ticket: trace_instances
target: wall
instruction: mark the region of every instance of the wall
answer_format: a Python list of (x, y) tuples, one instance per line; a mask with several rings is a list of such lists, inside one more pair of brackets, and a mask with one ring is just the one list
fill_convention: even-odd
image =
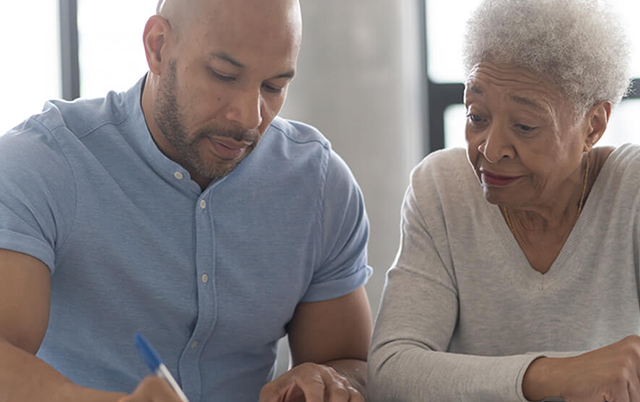
[[(303, 41), (297, 73), (281, 116), (303, 121), (317, 127), (330, 139), (334, 148), (350, 166), (363, 191), (371, 226), (371, 236), (369, 246), (369, 261), (375, 272), (366, 287), (375, 317), (377, 311), (386, 271), (392, 262), (399, 244), (399, 225), (400, 209), (410, 170), (420, 160), (422, 149), (422, 105), (419, 34), (417, 23), (417, 0), (301, 0), (303, 16)], [(282, 350), (281, 357), (287, 354), (286, 350)]]

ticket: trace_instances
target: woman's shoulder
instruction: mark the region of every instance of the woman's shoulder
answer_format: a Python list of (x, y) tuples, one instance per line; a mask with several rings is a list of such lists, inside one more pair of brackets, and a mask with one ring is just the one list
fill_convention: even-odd
[(475, 173), (468, 160), (464, 149), (458, 148), (433, 152), (425, 158), (413, 169), (410, 179), (409, 194), (415, 204), (423, 213), (432, 217), (445, 215), (449, 213), (458, 214), (462, 210), (466, 209), (483, 200), (482, 191)]
[(598, 148), (594, 150), (600, 152), (595, 157), (604, 159), (601, 172), (598, 176), (602, 175), (605, 176), (607, 181), (612, 180), (616, 180), (627, 181), (631, 180), (637, 182), (640, 186), (640, 176), (638, 172), (640, 168), (640, 145), (636, 144), (625, 144), (613, 149), (606, 147)]
[(640, 164), (640, 145), (638, 144), (627, 143), (617, 147), (601, 147), (593, 149), (605, 157), (606, 164), (612, 164), (618, 167), (623, 167)]
[(444, 189), (448, 185), (454, 184), (457, 186), (462, 182), (475, 181), (475, 175), (467, 158), (465, 149), (461, 148), (454, 148), (432, 152), (427, 156), (418, 164), (414, 168), (411, 173), (411, 184), (430, 187), (435, 186), (440, 189)]
[(595, 194), (599, 194), (610, 202), (616, 200), (620, 202), (624, 200), (636, 202), (638, 193), (640, 190), (640, 157), (640, 145), (634, 144), (624, 144), (612, 150), (606, 148), (595, 148), (596, 154), (595, 159), (605, 159), (602, 163), (601, 169), (598, 173), (592, 190)]

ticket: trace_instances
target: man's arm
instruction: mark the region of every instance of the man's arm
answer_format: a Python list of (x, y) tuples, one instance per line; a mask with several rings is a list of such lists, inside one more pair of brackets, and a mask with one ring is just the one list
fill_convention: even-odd
[(40, 260), (21, 253), (0, 249), (0, 357), (0, 400), (4, 402), (36, 402), (47, 401), (54, 402), (61, 401), (114, 402), (124, 395), (87, 389), (76, 385), (44, 362), (35, 356), (43, 339), (48, 325), (50, 302), (50, 274), (48, 268)]
[(287, 328), (289, 336), (293, 367), (290, 371), (263, 388), (260, 399), (262, 402), (305, 400), (311, 402), (330, 401), (362, 401), (365, 394), (366, 374), (366, 361), (372, 330), (372, 321), (369, 302), (363, 286), (345, 296), (326, 301), (299, 304)]

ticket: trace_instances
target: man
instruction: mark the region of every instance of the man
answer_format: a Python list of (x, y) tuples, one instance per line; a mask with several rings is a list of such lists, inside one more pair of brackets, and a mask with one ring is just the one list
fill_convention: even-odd
[[(365, 261), (368, 224), (361, 194), (345, 163), (331, 150), (327, 140), (310, 126), (277, 118), (295, 69), (301, 39), (301, 20), (298, 0), (167, 0), (145, 26), (144, 42), (149, 68), (147, 76), (125, 94), (110, 93), (105, 99), (47, 103), (44, 111), (0, 138), (0, 401), (180, 401), (167, 383), (154, 376), (140, 381), (149, 368), (134, 353), (133, 336), (138, 331), (150, 340), (191, 401), (362, 401), (366, 360), (371, 328), (370, 309), (363, 286), (371, 272)], [(288, 333), (294, 368), (272, 383), (277, 341)]]

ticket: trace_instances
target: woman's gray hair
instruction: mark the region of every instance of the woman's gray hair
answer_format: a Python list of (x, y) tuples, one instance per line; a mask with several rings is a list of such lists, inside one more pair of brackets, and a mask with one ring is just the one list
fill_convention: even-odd
[(596, 0), (485, 0), (468, 22), (465, 40), (464, 61), (467, 75), (475, 65), (483, 61), (513, 65), (529, 70), (560, 90), (575, 106), (577, 112), (583, 112), (600, 101), (609, 101), (616, 105), (626, 93), (630, 83), (630, 45), (618, 18), (604, 2)]
[(161, 15), (162, 11), (162, 9), (166, 0), (158, 0), (157, 6), (156, 9), (156, 13), (157, 15)]

